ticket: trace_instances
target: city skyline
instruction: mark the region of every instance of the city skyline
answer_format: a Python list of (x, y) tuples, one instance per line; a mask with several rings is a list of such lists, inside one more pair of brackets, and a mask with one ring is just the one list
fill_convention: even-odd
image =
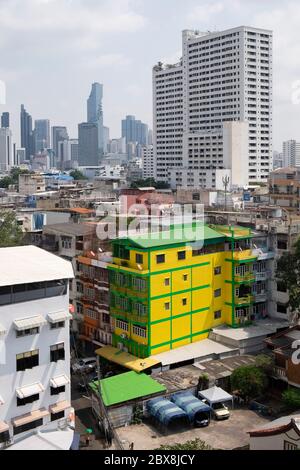
[[(24, 103), (36, 120), (47, 116), (53, 125), (66, 125), (71, 137), (76, 137), (77, 123), (85, 121), (85, 101), (92, 83), (96, 81), (103, 83), (105, 90), (103, 104), (105, 111), (105, 123), (111, 130), (111, 137), (119, 137), (119, 122), (125, 114), (135, 115), (152, 128), (152, 102), (151, 69), (161, 59), (171, 63), (180, 58), (180, 33), (183, 29), (220, 30), (244, 24), (273, 30), (274, 36), (274, 149), (280, 149), (282, 141), (292, 138), (299, 139), (298, 122), (300, 114), (297, 93), (300, 70), (293, 58), (297, 55), (297, 13), (299, 6), (293, 1), (287, 2), (283, 8), (278, 0), (263, 2), (253, 1), (250, 6), (243, 0), (221, 0), (217, 3), (189, 0), (183, 5), (177, 1), (177, 8), (170, 9), (171, 0), (165, 0), (158, 10), (144, 1), (137, 2), (116, 0), (113, 6), (104, 1), (100, 6), (91, 0), (86, 1), (84, 6), (78, 1), (61, 1), (60, 5), (68, 20), (64, 28), (60, 22), (52, 21), (56, 12), (57, 0), (42, 2), (27, 0), (25, 9), (19, 0), (11, 3), (5, 0), (0, 3), (0, 48), (2, 56), (2, 66), (0, 70), (0, 77), (7, 85), (7, 105), (0, 105), (0, 111), (10, 111), (14, 138), (19, 146), (19, 126), (18, 117), (20, 104)], [(34, 21), (40, 9), (45, 9), (40, 23)], [(104, 25), (94, 21), (98, 14), (105, 18)], [(36, 41), (42, 28), (45, 36), (42, 41)], [(47, 72), (40, 81), (40, 71), (41, 67)], [(26, 82), (31, 86), (19, 87), (20, 80)], [(26, 31), (26, 39), (19, 44)], [(89, 28), (84, 24), (92, 21)], [(289, 122), (283, 116), (289, 116)]]

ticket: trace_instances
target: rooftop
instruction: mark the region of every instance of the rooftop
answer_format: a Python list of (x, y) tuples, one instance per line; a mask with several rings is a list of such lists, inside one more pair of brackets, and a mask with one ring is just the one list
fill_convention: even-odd
[(22, 246), (18, 247), (0, 248), (1, 269), (0, 274), (0, 286), (16, 285), (25, 283), (42, 282), (52, 280), (65, 279), (69, 279), (74, 277), (72, 265), (70, 262), (39, 248), (32, 246)]
[[(103, 399), (105, 406), (109, 406), (148, 396), (155, 395), (166, 391), (166, 387), (162, 385), (144, 373), (139, 374), (133, 371), (123, 373), (100, 381), (102, 394)], [(97, 393), (99, 384), (97, 381), (90, 383), (90, 387)]]
[(62, 223), (46, 225), (44, 228), (45, 233), (49, 231), (54, 232), (59, 232), (63, 234), (74, 236), (80, 236), (89, 235), (94, 233), (96, 229), (95, 225), (91, 224), (77, 223), (68, 222), (66, 223)]

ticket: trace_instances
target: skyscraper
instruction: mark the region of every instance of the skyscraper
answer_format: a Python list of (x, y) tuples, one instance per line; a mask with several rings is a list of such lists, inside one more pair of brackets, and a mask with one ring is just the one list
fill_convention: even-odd
[[(197, 181), (191, 176), (190, 186), (197, 185), (202, 181), (204, 187), (213, 187), (216, 182), (216, 172), (225, 168), (224, 155), (224, 132), (233, 145), (239, 132), (245, 133), (245, 122), (248, 126), (248, 147), (242, 167), (248, 167), (248, 182), (266, 181), (272, 166), (272, 31), (242, 26), (219, 32), (202, 32), (186, 30), (182, 32), (182, 61), (173, 65), (165, 65), (160, 62), (153, 69), (154, 158), (156, 165), (156, 179), (166, 181), (172, 172), (171, 177), (179, 180), (189, 172), (197, 176)], [(224, 127), (227, 121), (241, 122), (241, 126), (234, 126), (234, 130)], [(244, 149), (246, 136), (242, 136)]]
[(26, 160), (29, 160), (30, 158), (34, 153), (34, 143), (32, 125), (32, 118), (30, 114), (26, 111), (24, 106), (22, 103), (21, 107), (20, 118), (21, 140), (21, 147), (26, 149)]
[(135, 116), (127, 115), (125, 119), (122, 120), (121, 127), (122, 137), (126, 137), (126, 145), (130, 142), (137, 143), (143, 145), (148, 145), (148, 125), (140, 121), (135, 119)]
[(44, 150), (45, 149), (50, 148), (50, 123), (49, 119), (41, 119), (39, 120), (35, 120), (34, 139), (35, 137), (35, 152), (40, 152)]
[(11, 129), (7, 128), (0, 128), (0, 170), (3, 171), (7, 171), (14, 164), (13, 159), (12, 135)]
[(9, 112), (3, 112), (1, 118), (1, 127), (4, 128), (9, 128), (10, 126), (10, 119)]
[(66, 126), (53, 126), (52, 129), (52, 148), (54, 152), (54, 157), (56, 161), (56, 165), (54, 166), (57, 166), (61, 168), (61, 162), (57, 160), (59, 160), (59, 142), (62, 142), (69, 139), (69, 138)]
[(283, 142), (283, 150), (282, 154), (283, 164), (284, 167), (293, 166), (300, 166), (300, 143), (295, 140), (291, 140)]
[(98, 127), (96, 123), (82, 123), (78, 125), (78, 160), (79, 166), (99, 166), (99, 158), (98, 135)]
[(98, 133), (98, 145), (99, 157), (103, 156), (104, 144), (103, 117), (103, 109), (102, 105), (103, 93), (103, 85), (97, 82), (92, 84), (92, 88), (89, 97), (87, 101), (87, 119), (88, 123), (92, 123), (97, 125)]

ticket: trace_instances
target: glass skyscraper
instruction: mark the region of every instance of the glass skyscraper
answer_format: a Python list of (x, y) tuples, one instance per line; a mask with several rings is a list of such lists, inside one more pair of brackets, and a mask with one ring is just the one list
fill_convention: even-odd
[(104, 145), (104, 141), (103, 118), (103, 109), (102, 105), (103, 93), (103, 85), (96, 82), (92, 84), (92, 88), (89, 97), (87, 101), (87, 119), (88, 123), (92, 123), (97, 125), (98, 131), (98, 143), (99, 157), (103, 156)]

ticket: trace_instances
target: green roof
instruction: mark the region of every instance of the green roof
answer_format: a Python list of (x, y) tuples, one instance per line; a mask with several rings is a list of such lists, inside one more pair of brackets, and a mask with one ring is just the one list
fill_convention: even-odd
[(204, 240), (205, 244), (224, 241), (226, 237), (206, 225), (200, 224), (186, 224), (183, 226), (181, 225), (173, 226), (168, 230), (157, 232), (151, 232), (140, 236), (117, 240), (118, 243), (122, 242), (126, 244), (128, 243), (139, 248), (147, 249), (150, 248), (159, 248), (164, 246), (179, 244), (185, 245), (186, 244)]
[[(109, 406), (121, 403), (166, 391), (166, 388), (146, 374), (145, 374), (132, 371), (124, 373), (108, 378), (100, 380), (101, 385), (102, 395), (105, 406)], [(93, 391), (97, 393), (99, 383), (96, 381), (89, 384)]]

